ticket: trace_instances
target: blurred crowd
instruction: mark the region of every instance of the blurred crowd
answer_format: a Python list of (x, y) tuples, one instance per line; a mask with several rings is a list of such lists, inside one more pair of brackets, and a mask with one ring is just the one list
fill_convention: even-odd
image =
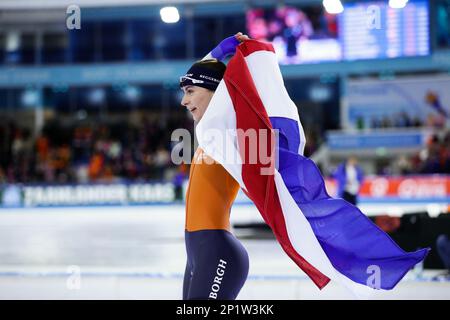
[(368, 126), (371, 130), (372, 129), (399, 128), (420, 127), (424, 125), (423, 121), (419, 117), (411, 118), (406, 112), (402, 112), (394, 117), (390, 117), (386, 116), (382, 117), (372, 117), (369, 124), (365, 124), (362, 118), (357, 118), (357, 129), (364, 129)]
[(439, 173), (444, 174), (450, 174), (450, 129), (441, 135), (433, 134), (429, 139), (425, 147), (420, 151), (411, 156), (400, 156), (392, 165), (384, 167), (379, 174), (400, 174), (404, 175), (413, 174), (435, 174)]
[(139, 124), (123, 123), (104, 124), (100, 123), (66, 125), (62, 126), (56, 122), (47, 124), (39, 134), (34, 135), (29, 130), (18, 125), (13, 121), (0, 126), (0, 183), (73, 183), (164, 180), (174, 179), (180, 169), (186, 171), (184, 167), (175, 166), (171, 160), (171, 134), (174, 129), (192, 127), (192, 123), (184, 117), (175, 117), (163, 122), (158, 119), (143, 118)]
[(432, 174), (443, 173), (450, 174), (450, 129), (440, 135), (435, 134), (430, 137), (425, 148), (411, 157), (407, 157), (403, 156), (398, 159), (396, 165), (400, 174), (410, 174), (414, 173), (425, 174)]
[[(179, 187), (188, 176), (189, 167), (185, 164), (180, 166), (173, 163), (171, 157), (171, 151), (175, 144), (171, 140), (171, 133), (178, 128), (188, 129), (193, 137), (193, 122), (183, 114), (163, 121), (156, 117), (152, 118), (144, 117), (137, 124), (125, 121), (113, 123), (90, 123), (67, 125), (62, 125), (57, 121), (47, 123), (41, 132), (36, 134), (12, 121), (6, 122), (0, 126), (0, 183), (76, 183), (99, 182), (107, 183), (114, 182), (141, 182), (150, 180), (171, 181)], [(425, 148), (412, 156), (401, 156), (397, 160), (382, 167), (377, 174), (419, 174), (450, 173), (450, 131), (440, 133), (431, 136)], [(316, 151), (321, 141), (319, 133), (312, 130), (306, 130), (307, 143), (304, 155), (309, 156)]]
[(365, 121), (362, 117), (356, 118), (356, 125), (357, 129), (376, 129), (399, 128), (416, 128), (420, 127), (435, 128), (444, 128), (446, 124), (446, 118), (438, 115), (429, 114), (425, 120), (418, 117), (411, 117), (407, 112), (402, 112), (390, 117), (389, 116), (379, 117), (372, 117), (369, 121)]

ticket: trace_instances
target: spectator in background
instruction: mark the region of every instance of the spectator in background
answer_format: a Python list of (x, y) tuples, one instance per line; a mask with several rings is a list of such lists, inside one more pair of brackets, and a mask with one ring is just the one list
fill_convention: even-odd
[(139, 171), (138, 164), (134, 156), (134, 155), (133, 151), (129, 148), (125, 148), (123, 151), (122, 158), (122, 168), (123, 176), (128, 180), (133, 180), (137, 178), (139, 174)]
[(414, 118), (412, 122), (412, 126), (415, 127), (420, 127), (424, 125), (421, 119), (418, 116), (414, 117)]
[(411, 127), (412, 123), (408, 114), (404, 111), (402, 111), (395, 116), (393, 121), (394, 123), (394, 127), (399, 128), (404, 128)]
[(164, 170), (170, 163), (170, 154), (166, 148), (165, 149), (164, 145), (160, 144), (157, 149), (154, 158), (154, 164), (156, 168), (158, 179), (162, 179), (164, 174)]
[(372, 129), (376, 129), (381, 128), (381, 119), (380, 121), (377, 117), (373, 117), (371, 120), (371, 127)]
[(342, 198), (352, 204), (357, 206), (359, 191), (363, 182), (363, 172), (357, 161), (356, 157), (350, 157), (348, 160), (340, 164), (333, 175), (337, 182), (338, 186), (338, 197)]
[(184, 162), (177, 168), (177, 172), (174, 177), (173, 180), (175, 191), (175, 199), (178, 200), (183, 200), (183, 184), (186, 179), (188, 179), (189, 170), (188, 165)]
[(313, 34), (314, 30), (312, 24), (308, 18), (305, 13), (295, 8), (287, 8), (284, 22), (286, 26), (283, 34), (286, 41), (286, 53), (288, 58), (296, 57), (298, 55), (297, 46), (299, 39), (306, 39), (310, 38)]
[(38, 157), (40, 160), (44, 160), (48, 158), (47, 157), (49, 152), (49, 142), (48, 138), (44, 135), (40, 135), (37, 139), (36, 144), (36, 146)]
[(403, 155), (398, 158), (396, 163), (398, 171), (399, 174), (404, 175), (410, 174), (412, 170), (412, 168), (411, 161), (405, 156)]
[(69, 169), (71, 158), (71, 149), (67, 144), (63, 144), (54, 150), (54, 156), (52, 160), (53, 167), (55, 171), (55, 176), (56, 180), (60, 183), (65, 183), (69, 182), (71, 176), (70, 167)]
[(320, 132), (320, 128), (311, 126), (305, 124), (304, 129), (305, 129), (306, 141), (304, 152), (305, 157), (309, 157), (317, 151), (321, 143), (321, 138), (322, 134)]
[(13, 141), (12, 142), (12, 158), (14, 163), (16, 163), (19, 159), (20, 158), (23, 151), (24, 145), (24, 141), (22, 137), (22, 130), (18, 129), (16, 129)]
[(386, 115), (382, 118), (381, 125), (381, 127), (384, 128), (389, 128), (393, 127), (393, 124), (391, 119)]
[(422, 161), (422, 165), (420, 169), (420, 173), (429, 174), (440, 173), (440, 157), (439, 159), (440, 153), (439, 138), (437, 135), (433, 135), (427, 144), (427, 148), (420, 152), (420, 157)]
[(93, 181), (99, 178), (101, 173), (103, 169), (104, 162), (104, 158), (103, 154), (99, 151), (96, 151), (92, 156), (89, 163), (89, 178)]
[(426, 126), (430, 128), (441, 129), (445, 127), (445, 118), (439, 115), (429, 114), (426, 119)]
[(442, 141), (441, 150), (441, 155), (442, 173), (445, 173), (450, 174), (450, 131), (448, 131)]
[(78, 166), (81, 165), (86, 165), (89, 163), (90, 153), (90, 146), (92, 138), (92, 131), (90, 128), (82, 127), (75, 127), (72, 140), (73, 158), (74, 164)]
[(7, 182), (7, 180), (4, 172), (1, 166), (0, 167), (0, 185)]
[(445, 275), (446, 277), (450, 277), (450, 240), (448, 236), (444, 234), (442, 234), (437, 238), (436, 243), (436, 245), (438, 253), (446, 269), (446, 273)]
[(364, 118), (362, 116), (358, 116), (356, 122), (356, 126), (358, 130), (363, 130), (365, 127)]

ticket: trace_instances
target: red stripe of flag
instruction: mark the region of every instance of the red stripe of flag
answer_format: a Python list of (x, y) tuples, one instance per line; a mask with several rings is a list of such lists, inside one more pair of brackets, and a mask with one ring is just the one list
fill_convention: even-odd
[[(295, 251), (288, 237), (286, 226), (275, 183), (274, 175), (261, 175), (261, 169), (269, 166), (262, 164), (258, 153), (256, 165), (249, 163), (249, 153), (252, 148), (241, 139), (238, 139), (241, 155), (245, 161), (242, 166), (242, 177), (247, 190), (246, 194), (255, 204), (266, 222), (271, 228), (282, 247), (288, 255), (312, 280), (321, 290), (331, 280), (319, 271)], [(236, 127), (244, 132), (249, 129), (254, 129), (257, 133), (261, 129), (272, 131), (271, 123), (248, 70), (244, 57), (256, 51), (264, 50), (274, 52), (273, 45), (250, 40), (239, 45), (234, 56), (228, 64), (224, 79), (236, 113)], [(271, 139), (265, 139), (267, 144), (267, 150), (272, 150)], [(257, 134), (258, 151), (260, 138)]]

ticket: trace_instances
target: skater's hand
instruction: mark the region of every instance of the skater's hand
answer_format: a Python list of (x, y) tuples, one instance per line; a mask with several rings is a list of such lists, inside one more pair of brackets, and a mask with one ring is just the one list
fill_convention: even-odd
[(235, 35), (236, 39), (240, 42), (243, 42), (250, 39), (248, 36), (249, 35), (245, 35), (241, 32), (239, 32)]
[(242, 32), (238, 32), (238, 33), (223, 40), (207, 55), (202, 59), (208, 59), (215, 58), (221, 61), (225, 59), (226, 57), (234, 54), (238, 45), (243, 42), (250, 39), (246, 34), (245, 36)]

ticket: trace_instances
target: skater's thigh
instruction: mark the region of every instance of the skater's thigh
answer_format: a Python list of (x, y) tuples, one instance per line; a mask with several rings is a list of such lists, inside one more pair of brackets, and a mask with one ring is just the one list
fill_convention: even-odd
[(192, 275), (187, 299), (235, 299), (247, 279), (249, 265), (247, 252), (240, 242), (229, 232), (225, 230), (204, 230), (195, 232), (190, 239), (195, 245)]

